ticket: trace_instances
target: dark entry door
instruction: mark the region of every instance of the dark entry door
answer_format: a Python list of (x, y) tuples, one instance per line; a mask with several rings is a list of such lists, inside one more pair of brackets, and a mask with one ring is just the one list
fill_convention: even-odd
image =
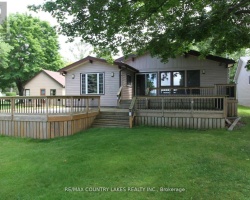
[[(187, 87), (200, 87), (200, 70), (188, 70), (187, 73)], [(193, 91), (192, 89), (192, 94), (199, 94), (200, 92), (200, 90), (198, 89), (194, 89)]]
[(146, 91), (145, 90), (145, 86), (146, 88), (145, 83), (145, 74), (138, 74), (136, 77), (136, 95), (139, 96), (144, 96)]
[[(136, 95), (138, 96), (142, 96), (146, 95), (146, 89), (149, 88), (156, 88), (157, 86), (157, 73), (146, 73), (142, 74), (137, 74), (136, 77)], [(151, 96), (155, 96), (156, 94), (156, 90), (153, 90), (149, 92)]]

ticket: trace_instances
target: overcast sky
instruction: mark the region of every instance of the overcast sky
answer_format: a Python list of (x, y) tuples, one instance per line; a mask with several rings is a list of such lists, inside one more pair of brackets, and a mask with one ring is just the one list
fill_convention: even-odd
[[(34, 5), (32, 4), (38, 5), (43, 3), (45, 1), (43, 0), (0, 0), (2, 2), (7, 2), (7, 14), (14, 13), (28, 13), (34, 16), (38, 17), (43, 20), (48, 21), (49, 21), (52, 26), (57, 25), (57, 23), (55, 19), (48, 13), (42, 12), (37, 13), (29, 11), (27, 8), (28, 5)], [(68, 51), (69, 47), (73, 45), (66, 43), (67, 38), (63, 36), (59, 36), (59, 41), (61, 49), (60, 52), (62, 56), (66, 59), (70, 61), (76, 61), (71, 55), (70, 51)]]

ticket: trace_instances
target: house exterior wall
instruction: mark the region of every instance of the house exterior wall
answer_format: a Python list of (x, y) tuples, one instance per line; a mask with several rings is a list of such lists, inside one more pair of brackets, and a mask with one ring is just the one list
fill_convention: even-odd
[[(118, 66), (106, 63), (95, 61), (93, 61), (93, 63), (88, 62), (84, 63), (77, 67), (73, 69), (69, 70), (65, 77), (66, 79), (66, 95), (81, 95), (81, 74), (84, 73), (104, 73), (104, 95), (100, 93), (101, 99), (101, 106), (117, 106), (117, 93), (119, 89), (120, 85), (120, 80), (119, 76), (120, 70)], [(76, 78), (72, 79), (72, 78), (72, 74), (74, 74)], [(110, 77), (112, 73), (114, 73), (114, 77)]]
[[(121, 83), (123, 87), (122, 90), (122, 100), (131, 100), (134, 94), (134, 84), (135, 76), (134, 72), (132, 72), (128, 70), (122, 70), (121, 73)], [(130, 75), (131, 77), (131, 85), (127, 85), (127, 75)]]
[(241, 105), (246, 106), (250, 106), (250, 75), (250, 71), (248, 71), (243, 63), (240, 63), (244, 65), (242, 66), (241, 66), (238, 77), (236, 84), (237, 84), (237, 93), (238, 103)]
[(171, 57), (167, 63), (162, 63), (159, 59), (154, 57), (152, 58), (149, 53), (139, 57), (135, 58), (133, 62), (132, 58), (125, 63), (137, 69), (141, 72), (153, 72), (181, 70), (201, 70), (199, 71), (205, 70), (205, 74), (200, 73), (200, 85), (201, 87), (212, 86), (215, 84), (226, 84), (229, 82), (228, 69), (224, 64), (220, 66), (220, 63), (215, 61), (204, 59), (199, 59), (198, 57), (189, 55), (188, 57), (181, 56), (173, 59)]
[(30, 96), (40, 96), (40, 91), (41, 89), (45, 89), (46, 91), (46, 96), (50, 96), (50, 89), (56, 89), (56, 95), (65, 95), (65, 87), (64, 89), (61, 85), (46, 74), (43, 72), (42, 72), (37, 75), (37, 76), (32, 79), (25, 85), (24, 89), (29, 89), (30, 91)]

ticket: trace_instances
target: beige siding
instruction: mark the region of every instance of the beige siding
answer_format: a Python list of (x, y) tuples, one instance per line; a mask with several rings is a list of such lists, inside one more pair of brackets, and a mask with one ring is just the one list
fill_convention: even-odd
[[(81, 95), (81, 73), (104, 73), (104, 95), (100, 95), (101, 97), (101, 106), (117, 106), (117, 93), (119, 89), (120, 86), (119, 81), (119, 77), (120, 69), (115, 65), (94, 61), (93, 63), (89, 63), (89, 62), (83, 64), (69, 71), (65, 77), (66, 77), (66, 95)], [(75, 78), (73, 80), (72, 78), (72, 74), (75, 74)], [(114, 73), (114, 77), (110, 77), (112, 73)]]
[[(122, 91), (122, 100), (128, 100), (132, 99), (134, 92), (134, 73), (128, 70), (122, 70), (121, 73), (121, 80), (123, 88)], [(127, 74), (131, 75), (132, 84), (131, 85), (127, 85)]]
[(205, 70), (206, 74), (200, 74), (201, 86), (211, 86), (215, 84), (224, 84), (228, 83), (228, 68), (226, 68), (225, 64), (221, 65), (217, 62), (210, 60), (200, 59), (196, 56), (180, 57), (173, 59), (170, 58), (168, 62), (167, 63), (163, 63), (157, 58), (153, 58), (148, 54), (146, 54), (142, 56), (134, 59), (134, 61), (130, 60), (126, 62), (129, 65), (137, 69), (141, 72), (152, 72), (163, 71), (186, 70)]
[(249, 70), (248, 72), (244, 66), (242, 66), (240, 71), (239, 74), (237, 82), (237, 92), (238, 102), (240, 105), (249, 106), (250, 106), (250, 86), (249, 82), (250, 72)]
[(50, 89), (56, 89), (56, 95), (63, 95), (65, 94), (65, 90), (60, 84), (43, 72), (41, 72), (27, 83), (24, 88), (26, 89), (30, 89), (30, 96), (40, 96), (40, 91), (41, 89), (45, 89), (46, 91), (46, 95), (49, 96), (50, 94)]

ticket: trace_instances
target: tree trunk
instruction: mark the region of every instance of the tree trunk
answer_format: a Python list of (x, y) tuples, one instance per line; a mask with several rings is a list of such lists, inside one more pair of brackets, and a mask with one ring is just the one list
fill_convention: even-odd
[(18, 87), (19, 96), (24, 96), (24, 89), (22, 81), (18, 80), (16, 82), (17, 89)]

